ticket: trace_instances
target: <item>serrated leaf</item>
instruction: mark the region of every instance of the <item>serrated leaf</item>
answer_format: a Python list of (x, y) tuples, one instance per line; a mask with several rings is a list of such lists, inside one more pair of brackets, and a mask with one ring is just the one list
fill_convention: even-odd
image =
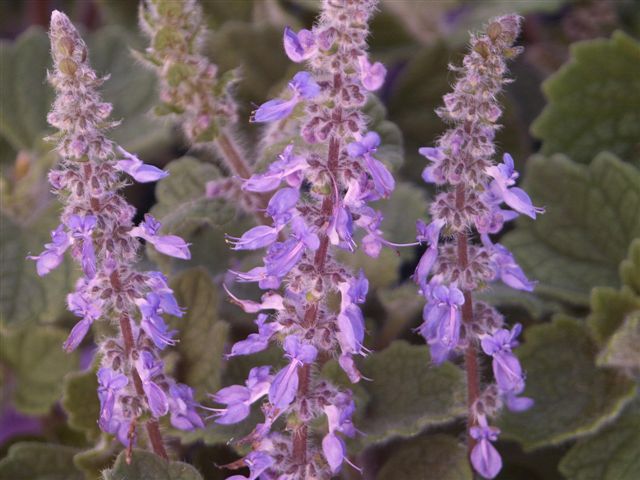
[(211, 393), (219, 388), (223, 365), (222, 356), (229, 329), (228, 324), (218, 318), (217, 305), (219, 300), (218, 291), (206, 270), (199, 268), (182, 272), (170, 281), (179, 305), (187, 310), (183, 318), (171, 317), (170, 322), (171, 327), (178, 329), (180, 341), (174, 348), (180, 356), (176, 367), (178, 380), (196, 389), (196, 399), (201, 400), (207, 393)]
[(90, 449), (79, 452), (73, 458), (73, 462), (76, 467), (83, 472), (85, 476), (85, 480), (101, 480), (103, 471), (112, 465), (117, 453), (123, 449), (117, 441), (110, 439), (108, 435), (103, 434), (96, 446)]
[[(110, 78), (101, 89), (105, 101), (113, 103), (113, 118), (124, 122), (111, 132), (113, 139), (128, 149), (138, 153), (155, 143), (162, 142), (171, 137), (167, 126), (157, 122), (147, 114), (156, 101), (154, 75), (137, 64), (128, 52), (135, 38), (119, 27), (107, 27), (87, 36), (90, 62), (99, 75), (112, 74)], [(51, 66), (49, 39), (41, 28), (31, 28), (21, 35), (14, 44), (3, 41), (0, 52), (3, 74), (1, 79), (0, 94), (3, 107), (0, 113), (0, 134), (7, 138), (15, 149), (35, 150), (49, 129), (46, 118), (53, 99), (53, 91), (46, 82), (46, 70)]]
[(628, 257), (620, 264), (620, 275), (622, 283), (630, 288), (640, 297), (640, 239), (634, 240), (629, 249)]
[(104, 472), (103, 475), (104, 480), (202, 480), (201, 476), (194, 467), (182, 462), (169, 462), (150, 452), (139, 450), (133, 450), (131, 463), (127, 465), (126, 458), (126, 452), (122, 452), (117, 458), (113, 468)]
[(32, 442), (20, 442), (11, 446), (6, 457), (0, 461), (0, 480), (84, 480), (83, 474), (74, 467), (73, 456), (79, 451), (75, 448), (60, 445)]
[(15, 388), (12, 393), (15, 408), (23, 413), (35, 415), (47, 413), (55, 402), (60, 398), (62, 391), (62, 380), (65, 375), (76, 368), (78, 364), (78, 355), (76, 351), (70, 354), (63, 352), (62, 345), (68, 333), (58, 328), (31, 325), (8, 329), (0, 331), (2, 346), (0, 350), (0, 360), (8, 366), (15, 377)]
[(629, 245), (634, 238), (640, 237), (640, 222), (637, 213), (640, 209), (640, 171), (610, 154), (599, 154), (588, 167), (574, 163), (566, 157), (558, 155), (547, 158), (536, 155), (530, 159), (524, 188), (529, 192), (535, 204), (546, 207), (546, 213), (535, 220), (519, 219), (515, 230), (505, 236), (503, 242), (512, 252), (529, 277), (539, 281), (535, 292), (554, 299), (586, 305), (591, 287), (598, 285), (619, 286), (618, 266), (625, 257)]
[(97, 393), (98, 385), (96, 374), (97, 370), (93, 368), (82, 372), (74, 372), (69, 374), (64, 378), (63, 389), (62, 406), (68, 417), (68, 425), (72, 428), (85, 434), (89, 440), (97, 438), (100, 434), (100, 430), (97, 423), (99, 417), (100, 409)]
[(53, 91), (45, 82), (47, 65), (49, 65), (49, 41), (46, 33), (40, 27), (33, 27), (21, 34), (14, 44), (3, 42), (0, 46), (0, 59), (3, 73), (1, 78), (0, 95), (3, 108), (0, 109), (0, 133), (5, 136), (16, 150), (29, 149), (40, 141), (41, 134), (47, 128), (46, 115), (53, 99)]
[(554, 445), (595, 432), (603, 425), (615, 418), (635, 393), (635, 385), (625, 377), (610, 369), (596, 368), (595, 361), (597, 347), (590, 337), (584, 323), (569, 317), (558, 315), (551, 324), (534, 326), (525, 331), (525, 343), (516, 350), (527, 376), (527, 385), (524, 395), (533, 398), (536, 403), (529, 411), (517, 413), (505, 413), (499, 422), (503, 438), (520, 441), (526, 451), (550, 445)]
[(572, 447), (560, 463), (559, 468), (568, 480), (635, 480), (640, 477), (640, 402), (636, 401), (628, 406), (619, 418), (615, 422), (593, 436), (579, 441)]
[(561, 152), (582, 163), (589, 163), (595, 154), (604, 150), (613, 152), (623, 159), (640, 166), (640, 152), (638, 148), (640, 136), (640, 77), (637, 66), (640, 62), (640, 43), (624, 33), (616, 32), (611, 39), (598, 39), (577, 43), (571, 47), (571, 60), (542, 85), (550, 103), (532, 126), (532, 133), (543, 141), (542, 153), (549, 154)]
[(640, 308), (627, 316), (623, 323), (610, 338), (602, 352), (598, 356), (597, 363), (601, 366), (606, 366), (620, 368), (633, 373), (640, 373)]
[[(366, 435), (359, 438), (360, 445), (366, 446), (387, 441), (395, 437), (414, 437), (426, 428), (445, 424), (464, 414), (466, 410), (465, 403), (466, 395), (462, 371), (450, 363), (445, 363), (438, 367), (432, 366), (427, 346), (411, 345), (404, 341), (395, 341), (387, 348), (379, 352), (373, 353), (358, 363), (361, 373), (373, 381), (360, 383), (368, 398), (366, 410), (357, 427)], [(333, 379), (343, 385), (349, 387), (349, 383), (343, 373)]]
[(473, 476), (466, 453), (466, 448), (457, 440), (450, 436), (442, 434), (423, 436), (401, 443), (394, 447), (392, 452), (376, 476), (376, 480), (389, 480), (417, 478), (424, 480), (472, 480)]

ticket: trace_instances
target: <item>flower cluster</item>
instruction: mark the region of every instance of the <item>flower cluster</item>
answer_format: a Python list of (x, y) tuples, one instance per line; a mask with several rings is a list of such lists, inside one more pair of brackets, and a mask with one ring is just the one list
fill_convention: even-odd
[(59, 130), (53, 137), (62, 161), (49, 174), (50, 185), (64, 203), (60, 224), (52, 233), (52, 240), (41, 254), (33, 257), (39, 274), (44, 275), (60, 265), (67, 250), (80, 265), (83, 273), (67, 300), (69, 310), (80, 318), (64, 344), (66, 351), (76, 350), (95, 320), (113, 321), (121, 327), (118, 337), (101, 339), (99, 347), (102, 367), (98, 370), (100, 409), (99, 425), (104, 431), (116, 435), (125, 446), (133, 443), (137, 419), (148, 414), (147, 430), (156, 452), (163, 454), (157, 419), (169, 413), (173, 427), (185, 429), (203, 426), (196, 411), (191, 389), (176, 382), (164, 373), (159, 351), (175, 342), (174, 335), (163, 319), (162, 314), (183, 315), (163, 274), (155, 271), (142, 272), (135, 269), (141, 237), (162, 253), (184, 259), (190, 258), (188, 245), (178, 236), (159, 234), (160, 224), (149, 214), (139, 226), (133, 226), (134, 209), (117, 191), (124, 185), (123, 172), (139, 182), (155, 182), (168, 174), (162, 170), (146, 164), (105, 137), (105, 130), (115, 124), (107, 120), (111, 110), (111, 104), (102, 102), (97, 89), (105, 79), (97, 77), (88, 62), (86, 45), (68, 18), (62, 13), (54, 11), (51, 18), (50, 34), (54, 67), (48, 78), (58, 94), (47, 121)]
[[(523, 214), (535, 219), (543, 210), (534, 206), (526, 193), (514, 185), (518, 176), (511, 155), (504, 154), (503, 163), (496, 165), (492, 160), (495, 154), (494, 138), (502, 111), (496, 98), (506, 82), (506, 60), (518, 54), (521, 49), (512, 46), (519, 32), (521, 19), (513, 14), (493, 19), (484, 34), (472, 37), (470, 51), (465, 57), (461, 68), (452, 68), (460, 74), (452, 92), (444, 96), (444, 106), (436, 112), (453, 126), (439, 139), (436, 148), (422, 148), (419, 152), (430, 161), (422, 174), (425, 182), (444, 188), (437, 195), (431, 206), (432, 223), (418, 222), (418, 240), (427, 244), (427, 248), (418, 265), (414, 277), (426, 301), (420, 333), (430, 346), (433, 360), (438, 364), (457, 352), (468, 350), (467, 361), (475, 362), (476, 349), (480, 345), (484, 353), (492, 357), (493, 372), (496, 383), (488, 386), (475, 398), (470, 394), (473, 405), (470, 414), (470, 436), (475, 442), (470, 456), (474, 468), (486, 478), (494, 478), (501, 469), (501, 458), (491, 443), (497, 439), (500, 430), (489, 426), (487, 417), (495, 414), (503, 403), (512, 410), (519, 411), (529, 408), (533, 400), (518, 396), (524, 391), (524, 376), (518, 360), (512, 353), (520, 328), (519, 324), (507, 331), (502, 316), (490, 305), (473, 299), (472, 292), (482, 288), (489, 282), (500, 280), (512, 288), (531, 292), (535, 284), (527, 279), (509, 251), (502, 245), (493, 243), (489, 235), (500, 232), (505, 223)], [(475, 228), (481, 240), (481, 244), (469, 244), (469, 231)]]
[[(362, 272), (355, 273), (337, 261), (333, 253), (334, 248), (353, 251), (356, 247), (356, 227), (362, 228), (362, 249), (376, 257), (385, 242), (378, 227), (383, 217), (366, 203), (390, 195), (395, 181), (383, 163), (374, 157), (381, 138), (374, 132), (367, 132), (362, 109), (370, 92), (382, 86), (386, 69), (379, 63), (371, 64), (367, 58), (366, 43), (368, 21), (376, 4), (375, 0), (325, 0), (319, 21), (312, 30), (284, 31), (284, 49), (289, 58), (296, 63), (306, 62), (308, 69), (295, 74), (282, 96), (260, 105), (252, 115), (253, 122), (295, 122), (302, 141), (291, 142), (267, 169), (243, 182), (244, 191), (272, 194), (265, 211), (272, 222), (252, 228), (239, 237), (227, 238), (235, 250), (267, 249), (263, 264), (245, 272), (232, 272), (239, 282), (256, 282), (266, 291), (260, 302), (231, 298), (247, 312), (256, 314), (258, 331), (233, 346), (228, 356), (245, 355), (266, 349), (270, 343), (282, 343), (287, 365), (275, 373), (267, 366), (253, 368), (245, 384), (226, 387), (212, 397), (224, 407), (212, 409), (218, 423), (229, 424), (246, 419), (251, 404), (261, 401), (265, 420), (243, 441), (252, 443), (253, 452), (232, 467), (249, 466), (252, 478), (330, 478), (347, 460), (343, 438), (357, 434), (351, 420), (354, 408), (351, 391), (340, 389), (318, 376), (316, 363), (335, 357), (353, 383), (362, 379), (353, 357), (368, 354), (364, 345), (364, 320), (359, 305), (365, 301), (369, 283)], [(310, 430), (313, 419), (325, 418), (327, 427), (320, 442), (314, 442)], [(285, 418), (287, 435), (274, 429), (274, 421)], [(331, 302), (331, 297), (339, 295), (339, 304)]]

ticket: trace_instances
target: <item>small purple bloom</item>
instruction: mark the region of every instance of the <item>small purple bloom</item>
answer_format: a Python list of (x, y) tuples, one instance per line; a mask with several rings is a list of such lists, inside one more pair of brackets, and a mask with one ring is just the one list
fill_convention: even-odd
[(337, 245), (350, 251), (354, 251), (356, 245), (352, 237), (353, 235), (353, 220), (350, 211), (339, 202), (337, 202), (334, 208), (331, 222), (327, 231), (331, 244)]
[(276, 310), (280, 311), (284, 309), (283, 299), (281, 295), (275, 292), (266, 292), (261, 298), (261, 303), (250, 300), (241, 300), (230, 292), (226, 285), (223, 285), (223, 287), (232, 300), (232, 302), (238, 305), (247, 313), (256, 313), (263, 310)]
[(87, 215), (83, 217), (76, 215), (71, 215), (67, 221), (67, 225), (71, 231), (73, 238), (82, 241), (81, 254), (81, 262), (84, 274), (89, 278), (93, 278), (96, 273), (96, 261), (92, 235), (93, 230), (97, 222), (97, 218), (92, 215)]
[(445, 360), (448, 353), (455, 349), (459, 341), (460, 325), (460, 307), (465, 301), (463, 293), (456, 287), (452, 285), (448, 286), (438, 284), (426, 287), (426, 294), (427, 302), (423, 311), (424, 322), (419, 328), (420, 333), (432, 348), (431, 353), (434, 363), (440, 363)]
[(243, 190), (258, 192), (266, 192), (275, 190), (284, 179), (288, 185), (296, 188), (301, 185), (302, 177), (302, 171), (307, 167), (307, 163), (303, 157), (293, 154), (293, 144), (289, 144), (279, 156), (279, 160), (271, 164), (265, 173), (252, 175), (249, 179), (245, 180), (242, 187)]
[(194, 408), (198, 405), (193, 398), (193, 390), (185, 384), (175, 384), (170, 386), (168, 398), (171, 424), (176, 428), (186, 431), (192, 430), (198, 428), (204, 428), (204, 423)]
[(240, 237), (234, 237), (227, 235), (226, 238), (227, 242), (232, 245), (232, 250), (253, 250), (265, 247), (274, 243), (277, 239), (280, 228), (265, 226), (267, 225), (260, 225), (250, 229)]
[(499, 454), (491, 442), (496, 441), (500, 432), (497, 428), (488, 426), (485, 417), (479, 419), (480, 426), (471, 427), (470, 434), (477, 442), (471, 453), (471, 462), (474, 468), (479, 474), (488, 479), (492, 479), (496, 477), (502, 468), (502, 461)]
[(300, 197), (299, 189), (287, 187), (281, 189), (273, 195), (268, 204), (266, 212), (274, 221), (275, 225), (283, 225), (287, 223), (292, 219), (293, 211)]
[(383, 85), (386, 74), (386, 69), (382, 63), (378, 62), (371, 64), (368, 60), (366, 55), (358, 56), (359, 73), (362, 84), (367, 91), (376, 91)]
[(99, 369), (97, 373), (98, 381), (98, 395), (100, 403), (100, 416), (99, 421), (102, 428), (106, 430), (105, 426), (108, 425), (113, 415), (114, 407), (119, 392), (128, 385), (128, 380), (126, 376), (108, 368), (103, 367)]
[(269, 391), (269, 401), (275, 406), (280, 409), (285, 409), (294, 399), (297, 391), (299, 379), (298, 376), (298, 368), (304, 364), (308, 364), (313, 362), (317, 355), (317, 349), (312, 345), (301, 343), (298, 337), (294, 335), (290, 335), (285, 339), (284, 348), (287, 356), (291, 361), (289, 365), (278, 372), (274, 378)]
[(160, 417), (166, 414), (169, 408), (169, 403), (166, 394), (158, 384), (152, 379), (162, 372), (163, 362), (157, 361), (151, 353), (147, 351), (141, 351), (138, 358), (135, 362), (135, 366), (142, 383), (147, 401), (152, 414), (156, 417)]
[(64, 350), (68, 352), (74, 351), (86, 335), (92, 323), (102, 315), (102, 302), (87, 295), (82, 289), (67, 296), (67, 302), (70, 311), (83, 319), (73, 327), (69, 336), (63, 345)]
[(372, 153), (375, 153), (380, 143), (380, 136), (375, 132), (369, 132), (359, 141), (350, 143), (347, 147), (347, 151), (349, 155), (355, 158), (362, 157), (366, 167), (374, 183), (375, 188), (379, 195), (386, 197), (395, 189), (395, 180), (383, 163), (373, 157)]
[(188, 245), (182, 238), (174, 235), (157, 235), (161, 225), (151, 214), (145, 214), (144, 221), (138, 226), (131, 229), (129, 233), (132, 236), (141, 238), (152, 244), (161, 253), (174, 257), (187, 260), (191, 258)]
[(413, 276), (414, 281), (421, 286), (423, 290), (426, 288), (427, 278), (437, 259), (438, 253), (438, 245), (440, 233), (446, 222), (441, 219), (435, 219), (427, 227), (422, 220), (418, 220), (417, 225), (417, 240), (420, 242), (427, 242), (428, 248), (422, 256), (420, 260)]
[(174, 345), (173, 335), (175, 334), (175, 331), (170, 331), (160, 314), (161, 312), (161, 297), (152, 292), (148, 294), (145, 299), (141, 299), (137, 301), (142, 317), (140, 325), (143, 330), (152, 340), (159, 349), (163, 349), (168, 345)]
[(60, 265), (63, 260), (65, 251), (71, 246), (73, 240), (72, 236), (65, 231), (65, 226), (61, 224), (53, 231), (51, 233), (52, 242), (45, 245), (45, 251), (38, 256), (28, 256), (27, 259), (36, 260), (36, 268), (39, 276), (44, 276)]
[(151, 165), (145, 164), (136, 156), (119, 147), (116, 150), (125, 158), (116, 162), (116, 168), (126, 173), (135, 179), (137, 182), (142, 183), (154, 182), (166, 177), (170, 173)]
[(245, 419), (249, 414), (251, 405), (268, 393), (272, 378), (270, 374), (270, 367), (265, 366), (261, 367), (255, 367), (251, 369), (249, 376), (244, 386), (240, 385), (233, 385), (222, 389), (215, 394), (211, 396), (214, 401), (228, 406), (223, 409), (210, 409), (216, 417), (216, 423), (223, 424), (231, 424), (239, 422)]
[(225, 480), (258, 480), (262, 474), (274, 464), (273, 458), (265, 452), (261, 451), (251, 451), (243, 460), (244, 464), (250, 469), (250, 474), (248, 478), (242, 475), (233, 475)]
[(322, 439), (322, 445), (323, 453), (331, 470), (332, 474), (337, 474), (341, 467), (345, 457), (346, 457), (346, 447), (343, 440), (333, 433), (329, 433)]
[(513, 186), (519, 174), (514, 169), (514, 164), (513, 159), (509, 154), (505, 153), (503, 157), (503, 163), (496, 166), (491, 166), (486, 169), (486, 173), (494, 179), (491, 183), (490, 187), (492, 192), (503, 200), (508, 205), (513, 209), (534, 219), (536, 218), (536, 214), (544, 213), (544, 208), (537, 207), (533, 206), (530, 198), (524, 190)]
[(302, 29), (296, 34), (288, 25), (284, 30), (284, 36), (283, 40), (284, 44), (284, 48), (287, 55), (293, 62), (299, 63), (312, 57), (316, 53), (317, 49), (314, 35), (310, 30)]
[(516, 338), (519, 334), (521, 330), (521, 324), (515, 324), (511, 331), (504, 329), (499, 329), (491, 335), (486, 335), (481, 341), (482, 348), (485, 353), (493, 357), (492, 365), (495, 379), (501, 392), (518, 394), (524, 390), (524, 380), (521, 366), (519, 361), (512, 352), (512, 348), (515, 348), (518, 344)]
[(274, 99), (262, 104), (253, 114), (252, 119), (253, 122), (268, 122), (282, 119), (288, 117), (299, 102), (304, 99), (312, 99), (320, 93), (320, 87), (315, 81), (310, 73), (303, 71), (297, 73), (289, 84), (289, 89), (293, 92), (292, 97), (288, 100), (279, 99)]
[(509, 250), (501, 244), (492, 244), (487, 235), (482, 235), (481, 237), (484, 245), (490, 253), (495, 276), (500, 278), (505, 284), (515, 289), (526, 291), (533, 291), (537, 282), (529, 281)]
[(244, 340), (239, 341), (235, 343), (227, 357), (231, 357), (241, 355), (247, 355), (265, 350), (268, 346), (270, 340), (274, 334), (282, 328), (278, 322), (267, 322), (268, 315), (264, 314), (259, 314), (255, 322), (258, 326), (258, 333), (252, 333)]

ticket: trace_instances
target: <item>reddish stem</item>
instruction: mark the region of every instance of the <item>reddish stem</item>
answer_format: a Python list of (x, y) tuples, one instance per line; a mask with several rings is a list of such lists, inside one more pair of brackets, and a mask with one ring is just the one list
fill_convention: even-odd
[[(162, 458), (169, 459), (161, 435), (158, 421), (155, 419), (151, 419), (146, 422), (146, 428), (153, 451)], [(120, 327), (124, 342), (126, 358), (131, 362), (131, 353), (134, 347), (134, 339), (129, 318), (126, 314), (122, 314), (120, 318)], [(141, 396), (145, 396), (142, 382), (135, 368), (131, 368), (131, 373), (137, 394)], [(129, 462), (131, 461), (129, 452), (127, 460)]]
[[(307, 464), (308, 427), (304, 422), (293, 432), (293, 455), (295, 462), (299, 465)], [(329, 239), (325, 231), (321, 231), (320, 236), (320, 245), (314, 256), (314, 263), (316, 274), (322, 276), (328, 255)], [(307, 396), (310, 384), (311, 364), (301, 366), (298, 372), (299, 378), (299, 382), (297, 394), (297, 398), (303, 398)], [(330, 137), (327, 166), (332, 175), (336, 172), (338, 164), (340, 148), (340, 142), (336, 137)], [(318, 303), (313, 303), (307, 309), (303, 321), (304, 328), (310, 328), (316, 323), (318, 310)], [(325, 218), (329, 218), (333, 210), (334, 204), (333, 195), (329, 195), (324, 198), (322, 205), (322, 212)]]
[[(468, 419), (468, 433), (476, 421), (475, 416), (471, 414), (473, 406), (480, 394), (480, 383), (478, 362), (476, 345), (470, 342), (467, 347), (465, 353), (465, 365), (467, 385), (467, 403), (469, 412)], [(466, 232), (460, 232), (456, 236), (458, 259), (458, 266), (462, 272), (468, 267), (468, 237)], [(465, 301), (462, 307), (462, 320), (465, 325), (471, 326), (473, 322), (473, 299), (471, 291), (466, 290), (463, 292)], [(464, 184), (458, 184), (456, 191), (456, 207), (459, 211), (464, 208), (465, 198)], [(470, 453), (477, 441), (468, 434), (468, 448)]]

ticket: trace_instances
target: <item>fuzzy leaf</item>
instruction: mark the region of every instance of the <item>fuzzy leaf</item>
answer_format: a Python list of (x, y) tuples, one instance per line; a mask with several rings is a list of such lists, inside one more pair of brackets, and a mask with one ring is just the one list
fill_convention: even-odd
[(636, 239), (631, 245), (629, 249), (628, 258), (623, 261), (620, 266), (620, 275), (622, 283), (626, 285), (634, 291), (640, 297), (640, 239)]
[(593, 436), (578, 441), (569, 451), (558, 467), (568, 480), (635, 480), (640, 477), (640, 402), (634, 401), (615, 422)]
[[(462, 371), (450, 363), (445, 363), (438, 367), (432, 365), (427, 347), (411, 345), (403, 341), (395, 341), (388, 348), (370, 355), (358, 363), (360, 370), (365, 377), (372, 378), (371, 382), (364, 381), (359, 385), (369, 398), (362, 419), (358, 421), (358, 428), (366, 434), (358, 440), (364, 446), (385, 442), (395, 437), (414, 437), (426, 428), (445, 424), (452, 421), (465, 413), (465, 391)], [(345, 386), (351, 385), (341, 371), (333, 380)]]
[(537, 293), (557, 299), (583, 305), (587, 305), (590, 289), (596, 285), (618, 286), (618, 265), (626, 256), (628, 247), (633, 239), (640, 236), (640, 223), (637, 213), (640, 209), (640, 171), (609, 154), (604, 153), (597, 156), (590, 165), (585, 166), (574, 163), (566, 157), (558, 155), (547, 158), (536, 156), (530, 159), (525, 185), (535, 204), (547, 207), (547, 212), (535, 221), (523, 218), (518, 221), (516, 229), (505, 236), (503, 243), (509, 248), (530, 278), (538, 280)]
[(119, 443), (103, 433), (99, 441), (96, 446), (90, 449), (79, 452), (73, 458), (73, 462), (76, 467), (83, 472), (85, 476), (85, 480), (102, 480), (102, 471), (112, 465), (117, 454), (122, 448)]
[(68, 417), (68, 425), (75, 430), (85, 433), (88, 439), (94, 439), (98, 437), (100, 433), (97, 422), (99, 417), (100, 409), (97, 393), (98, 383), (96, 375), (97, 370), (93, 368), (80, 372), (74, 372), (69, 374), (64, 378), (63, 389), (62, 406)]
[(376, 476), (376, 480), (394, 480), (400, 478), (419, 478), (425, 480), (472, 480), (473, 476), (466, 455), (466, 449), (453, 437), (441, 434), (423, 436), (401, 443), (393, 448), (392, 452)]
[(639, 309), (627, 316), (620, 328), (612, 335), (603, 351), (599, 355), (597, 361), (598, 365), (621, 368), (633, 372), (640, 373), (640, 309)]
[(45, 243), (50, 242), (50, 230), (54, 229), (55, 216), (51, 217), (52, 211), (48, 210), (29, 227), (20, 225), (4, 215), (0, 214), (0, 262), (2, 266), (0, 274), (0, 318), (7, 323), (28, 321), (33, 322), (55, 322), (66, 309), (65, 302), (66, 294), (72, 290), (76, 276), (75, 268), (69, 254), (58, 268), (45, 277), (39, 277), (36, 272), (35, 262), (26, 259), (27, 255), (41, 252)]
[(202, 480), (201, 476), (194, 467), (185, 463), (176, 461), (168, 462), (150, 452), (139, 450), (134, 450), (131, 463), (127, 465), (126, 458), (126, 452), (122, 452), (117, 458), (115, 463), (112, 469), (104, 471), (103, 476), (104, 480)]
[(176, 367), (178, 380), (196, 389), (196, 397), (199, 401), (208, 393), (212, 392), (219, 388), (223, 365), (222, 356), (229, 329), (227, 323), (219, 319), (217, 314), (218, 294), (218, 289), (214, 284), (206, 270), (199, 268), (185, 271), (173, 278), (171, 282), (171, 287), (174, 291), (179, 305), (186, 309), (186, 314), (181, 318), (172, 317), (170, 323), (171, 327), (178, 329), (180, 341), (173, 350), (179, 352), (180, 356)]
[[(128, 149), (138, 152), (152, 144), (170, 138), (168, 127), (155, 121), (146, 114), (156, 101), (154, 75), (136, 63), (129, 53), (129, 49), (135, 41), (125, 30), (115, 27), (107, 27), (87, 36), (90, 62), (99, 75), (111, 74), (112, 76), (101, 89), (104, 99), (114, 105), (112, 118), (124, 120), (122, 124), (111, 132), (114, 139)], [(14, 43), (2, 42), (0, 53), (3, 73), (0, 85), (0, 95), (3, 107), (0, 113), (0, 135), (6, 137), (15, 149), (34, 150), (51, 128), (47, 126), (46, 117), (53, 101), (53, 92), (46, 82), (46, 71), (51, 65), (49, 40), (42, 28), (31, 28), (21, 35)]]
[(572, 46), (570, 61), (543, 84), (544, 91), (550, 102), (532, 126), (532, 133), (543, 141), (542, 153), (549, 154), (561, 152), (582, 163), (589, 163), (595, 154), (605, 150), (613, 152), (621, 158), (634, 163), (640, 167), (640, 77), (637, 66), (640, 62), (640, 43), (624, 33), (616, 32), (611, 39), (597, 39), (578, 43)]
[(602, 344), (608, 339), (623, 322), (626, 315), (633, 311), (640, 310), (640, 296), (636, 295), (633, 291), (624, 285), (623, 288), (619, 290), (607, 287), (597, 287), (592, 290), (591, 297), (591, 312), (587, 320), (589, 326), (595, 339)]
[(527, 388), (523, 394), (535, 400), (535, 404), (529, 411), (518, 413), (505, 413), (499, 424), (504, 438), (518, 440), (526, 450), (557, 444), (592, 433), (617, 416), (626, 403), (632, 398), (635, 392), (635, 384), (611, 369), (602, 369), (595, 366), (596, 346), (589, 336), (587, 328), (582, 322), (565, 316), (557, 316), (551, 324), (534, 326), (525, 333), (525, 343), (516, 350), (527, 375)]
[(79, 451), (75, 448), (60, 445), (32, 442), (20, 442), (11, 446), (6, 457), (0, 461), (0, 480), (84, 480), (83, 474), (74, 467), (73, 456)]
[(0, 331), (2, 347), (0, 351), (0, 360), (7, 365), (15, 376), (15, 389), (13, 393), (13, 399), (16, 409), (24, 413), (35, 415), (47, 413), (53, 404), (60, 398), (62, 391), (62, 382), (64, 375), (78, 367), (78, 352), (68, 354), (63, 351), (62, 345), (67, 336), (66, 332), (60, 329), (33, 325)]

